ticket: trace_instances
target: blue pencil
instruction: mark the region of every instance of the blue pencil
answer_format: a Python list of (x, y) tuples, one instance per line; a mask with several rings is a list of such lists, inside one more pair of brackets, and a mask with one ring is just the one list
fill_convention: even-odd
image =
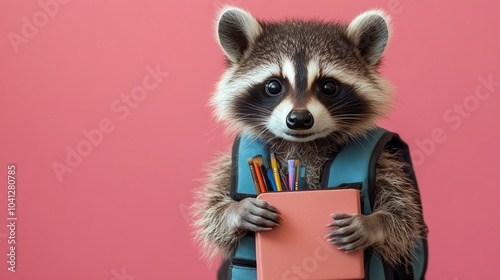
[(302, 164), (301, 163), (298, 167), (298, 187), (299, 190), (304, 190), (306, 186), (306, 166)]
[(270, 168), (267, 169), (267, 174), (273, 190), (274, 192), (278, 191), (277, 188), (274, 176), (273, 170)]

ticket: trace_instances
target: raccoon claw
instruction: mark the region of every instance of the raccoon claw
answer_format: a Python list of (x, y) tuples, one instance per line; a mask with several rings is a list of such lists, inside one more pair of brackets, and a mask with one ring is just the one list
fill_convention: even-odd
[(340, 250), (342, 250), (348, 252), (353, 252), (367, 248), (369, 246), (368, 241), (369, 240), (365, 237), (360, 237), (360, 238), (351, 243), (348, 242), (350, 241), (344, 241), (347, 243), (342, 243), (342, 241), (337, 243), (333, 243), (336, 245), (340, 245), (341, 246), (337, 248)]
[(257, 232), (270, 230), (274, 227), (279, 226), (281, 219), (279, 212), (275, 207), (268, 204), (267, 202), (253, 198), (246, 198), (244, 200), (234, 203), (229, 211), (233, 218), (233, 226), (239, 230), (247, 230)]
[(366, 216), (357, 214), (352, 215), (344, 214), (331, 214), (335, 221), (327, 225), (329, 227), (338, 227), (338, 228), (328, 233), (325, 237), (331, 244), (339, 245), (338, 249), (348, 252), (352, 252), (364, 249), (372, 245), (383, 241), (383, 233), (381, 225), (376, 216), (370, 215)]

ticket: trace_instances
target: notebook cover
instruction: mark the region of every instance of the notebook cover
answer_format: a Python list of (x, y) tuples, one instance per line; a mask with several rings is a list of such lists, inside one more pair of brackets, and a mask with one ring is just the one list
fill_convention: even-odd
[(333, 221), (331, 213), (346, 213), (350, 214), (361, 213), (360, 206), (360, 191), (355, 189), (330, 189), (328, 190), (316, 190), (281, 192), (268, 192), (260, 194), (258, 198), (265, 201), (274, 206), (281, 212), (282, 221), (281, 225), (269, 231), (257, 232), (256, 237), (257, 274), (259, 280), (295, 280), (306, 279), (310, 280), (329, 279), (364, 279), (363, 252), (346, 253), (342, 250), (338, 250), (336, 245), (329, 244), (324, 237), (328, 232), (335, 228), (324, 227)]

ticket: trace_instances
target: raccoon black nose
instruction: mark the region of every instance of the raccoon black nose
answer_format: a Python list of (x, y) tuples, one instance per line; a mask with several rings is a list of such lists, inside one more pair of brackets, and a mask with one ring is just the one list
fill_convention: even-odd
[(314, 123), (314, 119), (312, 115), (309, 111), (305, 110), (292, 110), (288, 115), (286, 121), (288, 128), (296, 130), (311, 129)]

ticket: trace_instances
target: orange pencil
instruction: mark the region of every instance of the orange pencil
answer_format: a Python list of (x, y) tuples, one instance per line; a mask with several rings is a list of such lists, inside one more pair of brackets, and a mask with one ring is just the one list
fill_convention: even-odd
[(262, 193), (266, 192), (266, 188), (263, 179), (263, 174), (261, 173), (260, 166), (261, 165), (263, 164), (263, 157), (260, 155), (253, 157), (253, 159), (254, 169), (259, 183), (260, 189)]
[(248, 163), (252, 179), (253, 183), (254, 183), (254, 187), (257, 195), (261, 193), (260, 185), (258, 181), (254, 166), (253, 162), (253, 158), (249, 158), (248, 161)]

